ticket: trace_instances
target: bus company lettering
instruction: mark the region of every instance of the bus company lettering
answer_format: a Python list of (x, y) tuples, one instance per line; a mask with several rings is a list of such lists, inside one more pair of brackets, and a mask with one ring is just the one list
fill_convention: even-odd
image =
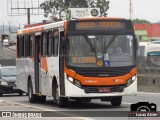
[(81, 28), (79, 29), (86, 28), (96, 28), (96, 22), (80, 22), (81, 23), (78, 23), (77, 27), (78, 29)]
[(123, 28), (124, 27), (122, 23), (120, 22), (79, 22), (76, 26), (77, 29), (97, 29), (95, 28), (100, 29), (109, 28), (107, 29), (115, 28), (113, 29), (118, 28)]
[(72, 63), (76, 64), (77, 63), (96, 63), (96, 58), (94, 57), (72, 57)]
[(100, 22), (100, 28), (121, 28), (121, 26), (120, 22)]

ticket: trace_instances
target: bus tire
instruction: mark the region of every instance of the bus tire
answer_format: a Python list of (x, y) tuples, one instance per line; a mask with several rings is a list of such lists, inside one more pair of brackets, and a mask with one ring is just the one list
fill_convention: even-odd
[(84, 99), (84, 102), (88, 102), (87, 103), (91, 102), (91, 99)]
[(120, 106), (122, 101), (122, 96), (116, 96), (118, 97), (113, 97), (111, 100), (112, 107), (113, 106)]
[(45, 103), (46, 101), (46, 96), (41, 95), (43, 96), (38, 96), (38, 100), (36, 100), (40, 103)]
[(83, 101), (83, 99), (76, 99), (75, 102), (80, 103), (84, 102)]
[(68, 98), (62, 97), (59, 96), (59, 92), (57, 87), (56, 92), (56, 96), (55, 97), (57, 106), (61, 108), (66, 107), (68, 100)]
[(22, 96), (24, 94), (21, 92), (19, 92), (19, 96)]
[(31, 81), (29, 81), (28, 84), (28, 94), (29, 102), (32, 103), (36, 103), (37, 101), (37, 95), (33, 94), (33, 89)]

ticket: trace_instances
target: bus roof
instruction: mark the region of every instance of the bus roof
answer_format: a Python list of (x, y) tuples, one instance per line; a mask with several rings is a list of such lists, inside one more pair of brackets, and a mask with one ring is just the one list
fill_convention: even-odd
[(64, 26), (64, 22), (66, 21), (59, 21), (61, 22), (57, 22), (48, 24), (41, 25), (39, 26), (29, 27), (31, 28), (25, 28), (20, 30), (19, 29), (17, 33), (18, 35), (22, 34), (26, 34), (35, 32), (39, 32), (45, 30), (53, 28), (63, 27)]
[(96, 19), (101, 20), (126, 20), (123, 18), (118, 18), (104, 17), (88, 17), (90, 18), (87, 17), (85, 18), (78, 18), (75, 20), (98, 20)]
[[(44, 24), (40, 24), (39, 26), (35, 26), (27, 28), (25, 28), (20, 30), (19, 29), (17, 33), (18, 35), (22, 34), (26, 34), (35, 32), (39, 32), (45, 30), (58, 27), (64, 27), (65, 23), (66, 22), (68, 21), (66, 19), (65, 21), (61, 21), (47, 24), (42, 25)], [(71, 21), (74, 20), (72, 21), (76, 20), (74, 21), (79, 20), (126, 20), (128, 19), (120, 18), (115, 18), (101, 17), (92, 17), (88, 18), (85, 18), (71, 19)]]

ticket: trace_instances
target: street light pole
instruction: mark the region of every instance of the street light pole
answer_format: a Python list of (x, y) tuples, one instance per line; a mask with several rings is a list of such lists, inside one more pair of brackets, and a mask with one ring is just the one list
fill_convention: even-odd
[(27, 8), (27, 15), (28, 25), (30, 25), (30, 8)]

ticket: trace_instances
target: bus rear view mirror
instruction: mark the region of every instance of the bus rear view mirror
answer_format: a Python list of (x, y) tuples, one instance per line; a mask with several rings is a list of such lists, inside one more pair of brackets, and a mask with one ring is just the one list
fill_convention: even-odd
[(66, 48), (67, 44), (67, 39), (62, 39), (61, 44), (62, 48)]
[(137, 50), (139, 46), (139, 39), (136, 35), (135, 38), (135, 46)]

